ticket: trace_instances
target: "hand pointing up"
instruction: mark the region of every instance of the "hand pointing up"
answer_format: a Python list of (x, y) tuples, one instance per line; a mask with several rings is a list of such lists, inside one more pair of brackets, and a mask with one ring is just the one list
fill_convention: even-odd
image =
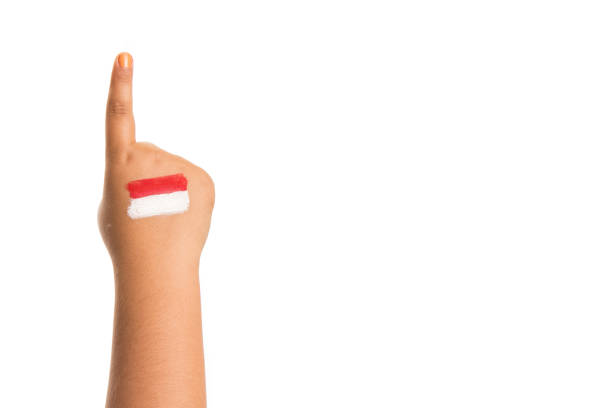
[(199, 258), (208, 233), (214, 201), (214, 185), (204, 170), (177, 156), (168, 153), (149, 143), (136, 142), (132, 97), (133, 59), (129, 53), (120, 53), (114, 61), (106, 113), (106, 167), (103, 194), (99, 214), (100, 230), (113, 262), (115, 277), (115, 325), (107, 407), (142, 406), (154, 407), (171, 406), (205, 407), (205, 393), (198, 276)]
[[(104, 192), (100, 210), (100, 229), (114, 262), (121, 264), (139, 254), (149, 253), (153, 248), (158, 257), (169, 251), (168, 242), (172, 242), (173, 249), (179, 249), (180, 255), (196, 261), (199, 257), (208, 232), (214, 200), (214, 187), (211, 179), (206, 172), (182, 158), (168, 153), (149, 143), (136, 142), (135, 133), (135, 123), (132, 108), (132, 93), (133, 59), (129, 53), (120, 53), (114, 61), (110, 84), (106, 114), (106, 167)], [(160, 215), (156, 215), (155, 208), (141, 208), (141, 218), (133, 219), (128, 211), (132, 201), (131, 192), (128, 188), (129, 183), (145, 179), (152, 179), (183, 174), (186, 181), (189, 206), (184, 212), (162, 215), (173, 211), (159, 207)], [(164, 197), (157, 194), (151, 194), (162, 206)]]

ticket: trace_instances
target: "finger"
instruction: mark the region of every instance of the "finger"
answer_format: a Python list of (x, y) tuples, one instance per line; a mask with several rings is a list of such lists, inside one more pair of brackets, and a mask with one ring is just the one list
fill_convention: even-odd
[(132, 109), (132, 85), (133, 63), (132, 57), (129, 53), (123, 52), (116, 57), (113, 68), (107, 104), (106, 119), (106, 145), (107, 157), (121, 153), (131, 144), (135, 142), (135, 127)]

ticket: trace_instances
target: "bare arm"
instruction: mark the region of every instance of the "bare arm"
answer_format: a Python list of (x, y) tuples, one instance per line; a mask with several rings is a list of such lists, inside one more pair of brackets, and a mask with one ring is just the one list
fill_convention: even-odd
[(198, 268), (200, 255), (207, 236), (214, 200), (214, 189), (211, 179), (204, 171), (183, 159), (167, 153), (151, 144), (135, 142), (131, 87), (133, 66), (130, 54), (121, 53), (116, 59), (111, 80), (107, 110), (107, 153), (105, 183), (99, 218), (101, 232), (113, 261), (116, 293), (113, 345), (107, 402), (107, 408), (206, 407)]

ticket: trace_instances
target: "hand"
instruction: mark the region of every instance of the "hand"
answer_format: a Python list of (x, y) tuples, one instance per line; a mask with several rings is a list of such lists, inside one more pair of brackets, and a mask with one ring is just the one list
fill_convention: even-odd
[[(145, 406), (151, 408), (174, 406), (202, 408), (206, 406), (205, 380), (202, 341), (199, 278), (199, 258), (208, 233), (214, 201), (214, 189), (212, 181), (205, 171), (179, 157), (168, 153), (151, 144), (135, 142), (134, 121), (132, 110), (132, 56), (124, 52), (115, 59), (108, 99), (106, 121), (106, 168), (103, 196), (99, 213), (100, 230), (113, 261), (115, 276), (115, 314), (111, 366), (106, 408), (140, 407)], [(160, 187), (159, 179), (153, 184), (141, 180), (174, 175), (176, 194)], [(173, 215), (157, 215), (171, 211)]]
[[(173, 264), (197, 264), (208, 233), (214, 202), (214, 185), (208, 173), (180, 157), (168, 153), (149, 143), (135, 142), (135, 127), (132, 109), (132, 82), (133, 66), (131, 54), (120, 53), (114, 62), (106, 113), (106, 169), (103, 196), (99, 213), (99, 225), (102, 236), (111, 256), (116, 272), (127, 268), (136, 262), (156, 265)], [(170, 175), (183, 174), (187, 180), (189, 207), (185, 212), (172, 215), (160, 215), (134, 219), (129, 217), (130, 194), (126, 186), (132, 181)]]

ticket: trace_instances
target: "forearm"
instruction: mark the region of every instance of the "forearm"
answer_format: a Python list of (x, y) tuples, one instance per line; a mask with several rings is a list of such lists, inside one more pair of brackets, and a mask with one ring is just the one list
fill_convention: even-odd
[(116, 273), (116, 288), (113, 346), (107, 408), (168, 407), (205, 407), (205, 392), (200, 297), (197, 263), (172, 265), (151, 262), (147, 264), (122, 266)]

